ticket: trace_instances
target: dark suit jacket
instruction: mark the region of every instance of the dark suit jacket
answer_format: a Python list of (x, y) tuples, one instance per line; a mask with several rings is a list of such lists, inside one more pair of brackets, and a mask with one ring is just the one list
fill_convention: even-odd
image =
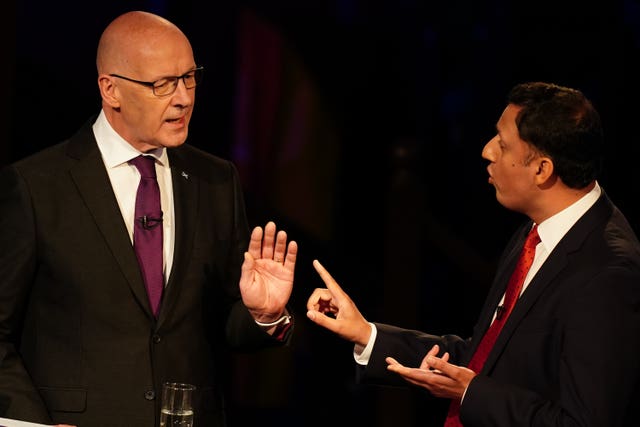
[[(625, 218), (603, 193), (593, 207), (586, 212), (557, 245), (522, 295), (504, 327), (481, 372), (470, 384), (461, 407), (461, 420), (465, 426), (540, 426), (561, 425), (584, 426), (638, 426), (636, 410), (640, 405), (640, 244)], [(454, 335), (440, 336), (378, 324), (378, 334), (369, 365), (358, 372), (360, 381), (391, 384), (404, 384), (399, 376), (387, 373), (384, 358), (391, 355), (408, 366), (418, 366), (427, 351), (436, 343), (451, 354), (451, 363), (466, 365), (477, 344), (488, 327), (514, 266), (526, 234), (532, 225), (529, 221), (513, 236), (503, 255), (496, 276), (470, 340), (464, 340)]]
[(2, 416), (44, 423), (63, 422), (85, 427), (152, 427), (158, 424), (160, 388), (164, 380), (196, 384), (195, 426), (222, 426), (224, 421), (223, 382), (229, 348), (249, 349), (280, 344), (255, 324), (240, 299), (238, 281), (243, 254), (247, 248), (249, 233), (240, 182), (233, 164), (187, 145), (168, 150), (172, 174), (175, 210), (175, 257), (157, 321), (153, 318), (133, 248), (92, 131), (90, 120), (73, 138), (4, 169), (0, 179), (0, 401), (8, 402)]

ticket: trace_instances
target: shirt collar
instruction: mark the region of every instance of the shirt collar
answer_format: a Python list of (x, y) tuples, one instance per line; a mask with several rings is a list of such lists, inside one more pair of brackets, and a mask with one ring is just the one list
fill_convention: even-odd
[(558, 243), (571, 228), (599, 198), (601, 194), (601, 188), (597, 182), (592, 190), (577, 201), (563, 210), (545, 220), (538, 225), (538, 233), (542, 242), (549, 254)]
[[(137, 150), (132, 146), (115, 131), (107, 120), (103, 110), (102, 109), (93, 125), (93, 131), (104, 162), (107, 168), (113, 168), (119, 166), (144, 153)], [(153, 155), (161, 166), (168, 167), (168, 157), (164, 146), (143, 154)]]

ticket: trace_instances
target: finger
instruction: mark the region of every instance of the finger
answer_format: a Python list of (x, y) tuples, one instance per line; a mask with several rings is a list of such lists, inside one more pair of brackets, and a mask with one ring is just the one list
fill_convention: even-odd
[[(264, 226), (264, 234), (262, 240), (262, 245), (261, 258), (266, 259), (273, 259), (274, 255), (274, 248), (276, 237), (276, 227), (274, 222), (270, 221)], [(280, 260), (279, 259), (280, 263), (283, 259), (283, 255)], [(286, 240), (286, 234), (285, 237)]]
[(328, 289), (324, 288), (316, 288), (308, 299), (306, 306), (308, 310), (323, 312), (323, 308), (327, 309), (326, 308), (331, 305), (331, 301), (332, 297)]
[(241, 290), (253, 281), (252, 273), (254, 266), (255, 261), (252, 255), (248, 251), (244, 253), (244, 260), (241, 266), (240, 286)]
[(395, 358), (391, 357), (386, 357), (385, 360), (388, 365), (391, 365), (402, 366)]
[(405, 366), (398, 362), (394, 359), (395, 363), (388, 364), (387, 366), (387, 370), (394, 372), (403, 376), (407, 375), (410, 372), (411, 368)]
[(428, 353), (428, 355), (437, 356), (437, 355), (439, 351), (439, 346), (438, 344), (434, 344)]
[(287, 234), (283, 229), (277, 232), (275, 239), (275, 243), (273, 257), (274, 261), (279, 262), (284, 262), (286, 253), (287, 245)]
[(387, 369), (394, 372), (399, 373), (401, 372), (410, 370), (410, 368), (406, 367), (396, 359), (394, 357), (388, 356), (384, 358), (387, 365)]
[(315, 289), (312, 293), (307, 300), (306, 306), (307, 310), (317, 310), (319, 304), (318, 302), (320, 298), (319, 292), (321, 291), (319, 289)]
[(262, 245), (263, 231), (262, 227), (256, 226), (252, 231), (250, 239), (248, 251), (255, 260), (261, 257), (262, 249), (261, 251)]
[(397, 374), (401, 376), (404, 380), (416, 385), (420, 386), (425, 387), (430, 383), (429, 379), (434, 375), (435, 375), (432, 371), (406, 367), (399, 364), (393, 364), (386, 366), (388, 370)]
[(314, 310), (308, 310), (306, 314), (309, 319), (316, 324), (327, 329), (332, 332), (338, 333), (339, 324), (338, 326), (337, 320), (324, 314)]
[(452, 376), (455, 372), (456, 367), (447, 361), (449, 357), (447, 352), (446, 354), (446, 361), (444, 356), (441, 358), (430, 356), (427, 357), (427, 361), (431, 368), (439, 371), (447, 376)]
[(420, 366), (421, 369), (429, 369), (431, 368), (427, 361), (428, 357), (431, 356), (437, 356), (437, 355), (439, 351), (439, 347), (436, 343), (428, 352), (424, 358), (423, 359)]
[(294, 271), (297, 258), (298, 248), (297, 242), (291, 240), (288, 245), (284, 266), (289, 270)]
[(329, 290), (334, 296), (341, 296), (348, 297), (347, 295), (333, 278), (330, 274), (322, 265), (318, 260), (314, 260), (312, 264)]

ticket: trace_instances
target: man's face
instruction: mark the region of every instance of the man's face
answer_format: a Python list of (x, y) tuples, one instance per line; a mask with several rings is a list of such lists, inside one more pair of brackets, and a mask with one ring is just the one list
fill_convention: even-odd
[(495, 187), (497, 201), (509, 209), (526, 214), (534, 204), (537, 187), (535, 180), (538, 164), (531, 161), (536, 155), (531, 146), (521, 139), (516, 124), (516, 117), (521, 108), (510, 103), (503, 112), (497, 124), (497, 133), (483, 148), (482, 157), (490, 162), (487, 168), (489, 175), (489, 183)]
[[(195, 100), (195, 88), (186, 89), (183, 79), (179, 79), (174, 93), (158, 97), (151, 88), (122, 78), (113, 77), (119, 100), (119, 110), (114, 127), (118, 133), (137, 149), (143, 152), (160, 147), (175, 147), (184, 143), (188, 134), (188, 128)], [(146, 82), (154, 82), (166, 77), (181, 76), (196, 68), (191, 48), (187, 41), (179, 37), (169, 38), (136, 56), (135, 62), (128, 70), (118, 73), (125, 77)]]

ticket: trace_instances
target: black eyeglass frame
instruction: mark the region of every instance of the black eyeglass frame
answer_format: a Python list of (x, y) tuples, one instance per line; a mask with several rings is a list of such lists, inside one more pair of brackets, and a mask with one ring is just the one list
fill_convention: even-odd
[[(109, 76), (119, 78), (151, 88), (155, 96), (160, 97), (168, 96), (173, 94), (177, 88), (177, 87), (181, 78), (187, 89), (192, 89), (201, 83), (204, 69), (205, 68), (201, 66), (193, 69), (180, 76), (170, 76), (164, 77), (152, 82), (146, 81), (141, 81), (117, 74), (113, 73), (109, 74)], [(161, 94), (156, 94), (156, 89), (161, 86), (157, 83), (162, 81), (162, 85), (172, 82), (174, 80), (173, 89), (169, 92)], [(188, 86), (185, 78), (189, 77), (192, 73), (194, 82), (193, 86)]]

